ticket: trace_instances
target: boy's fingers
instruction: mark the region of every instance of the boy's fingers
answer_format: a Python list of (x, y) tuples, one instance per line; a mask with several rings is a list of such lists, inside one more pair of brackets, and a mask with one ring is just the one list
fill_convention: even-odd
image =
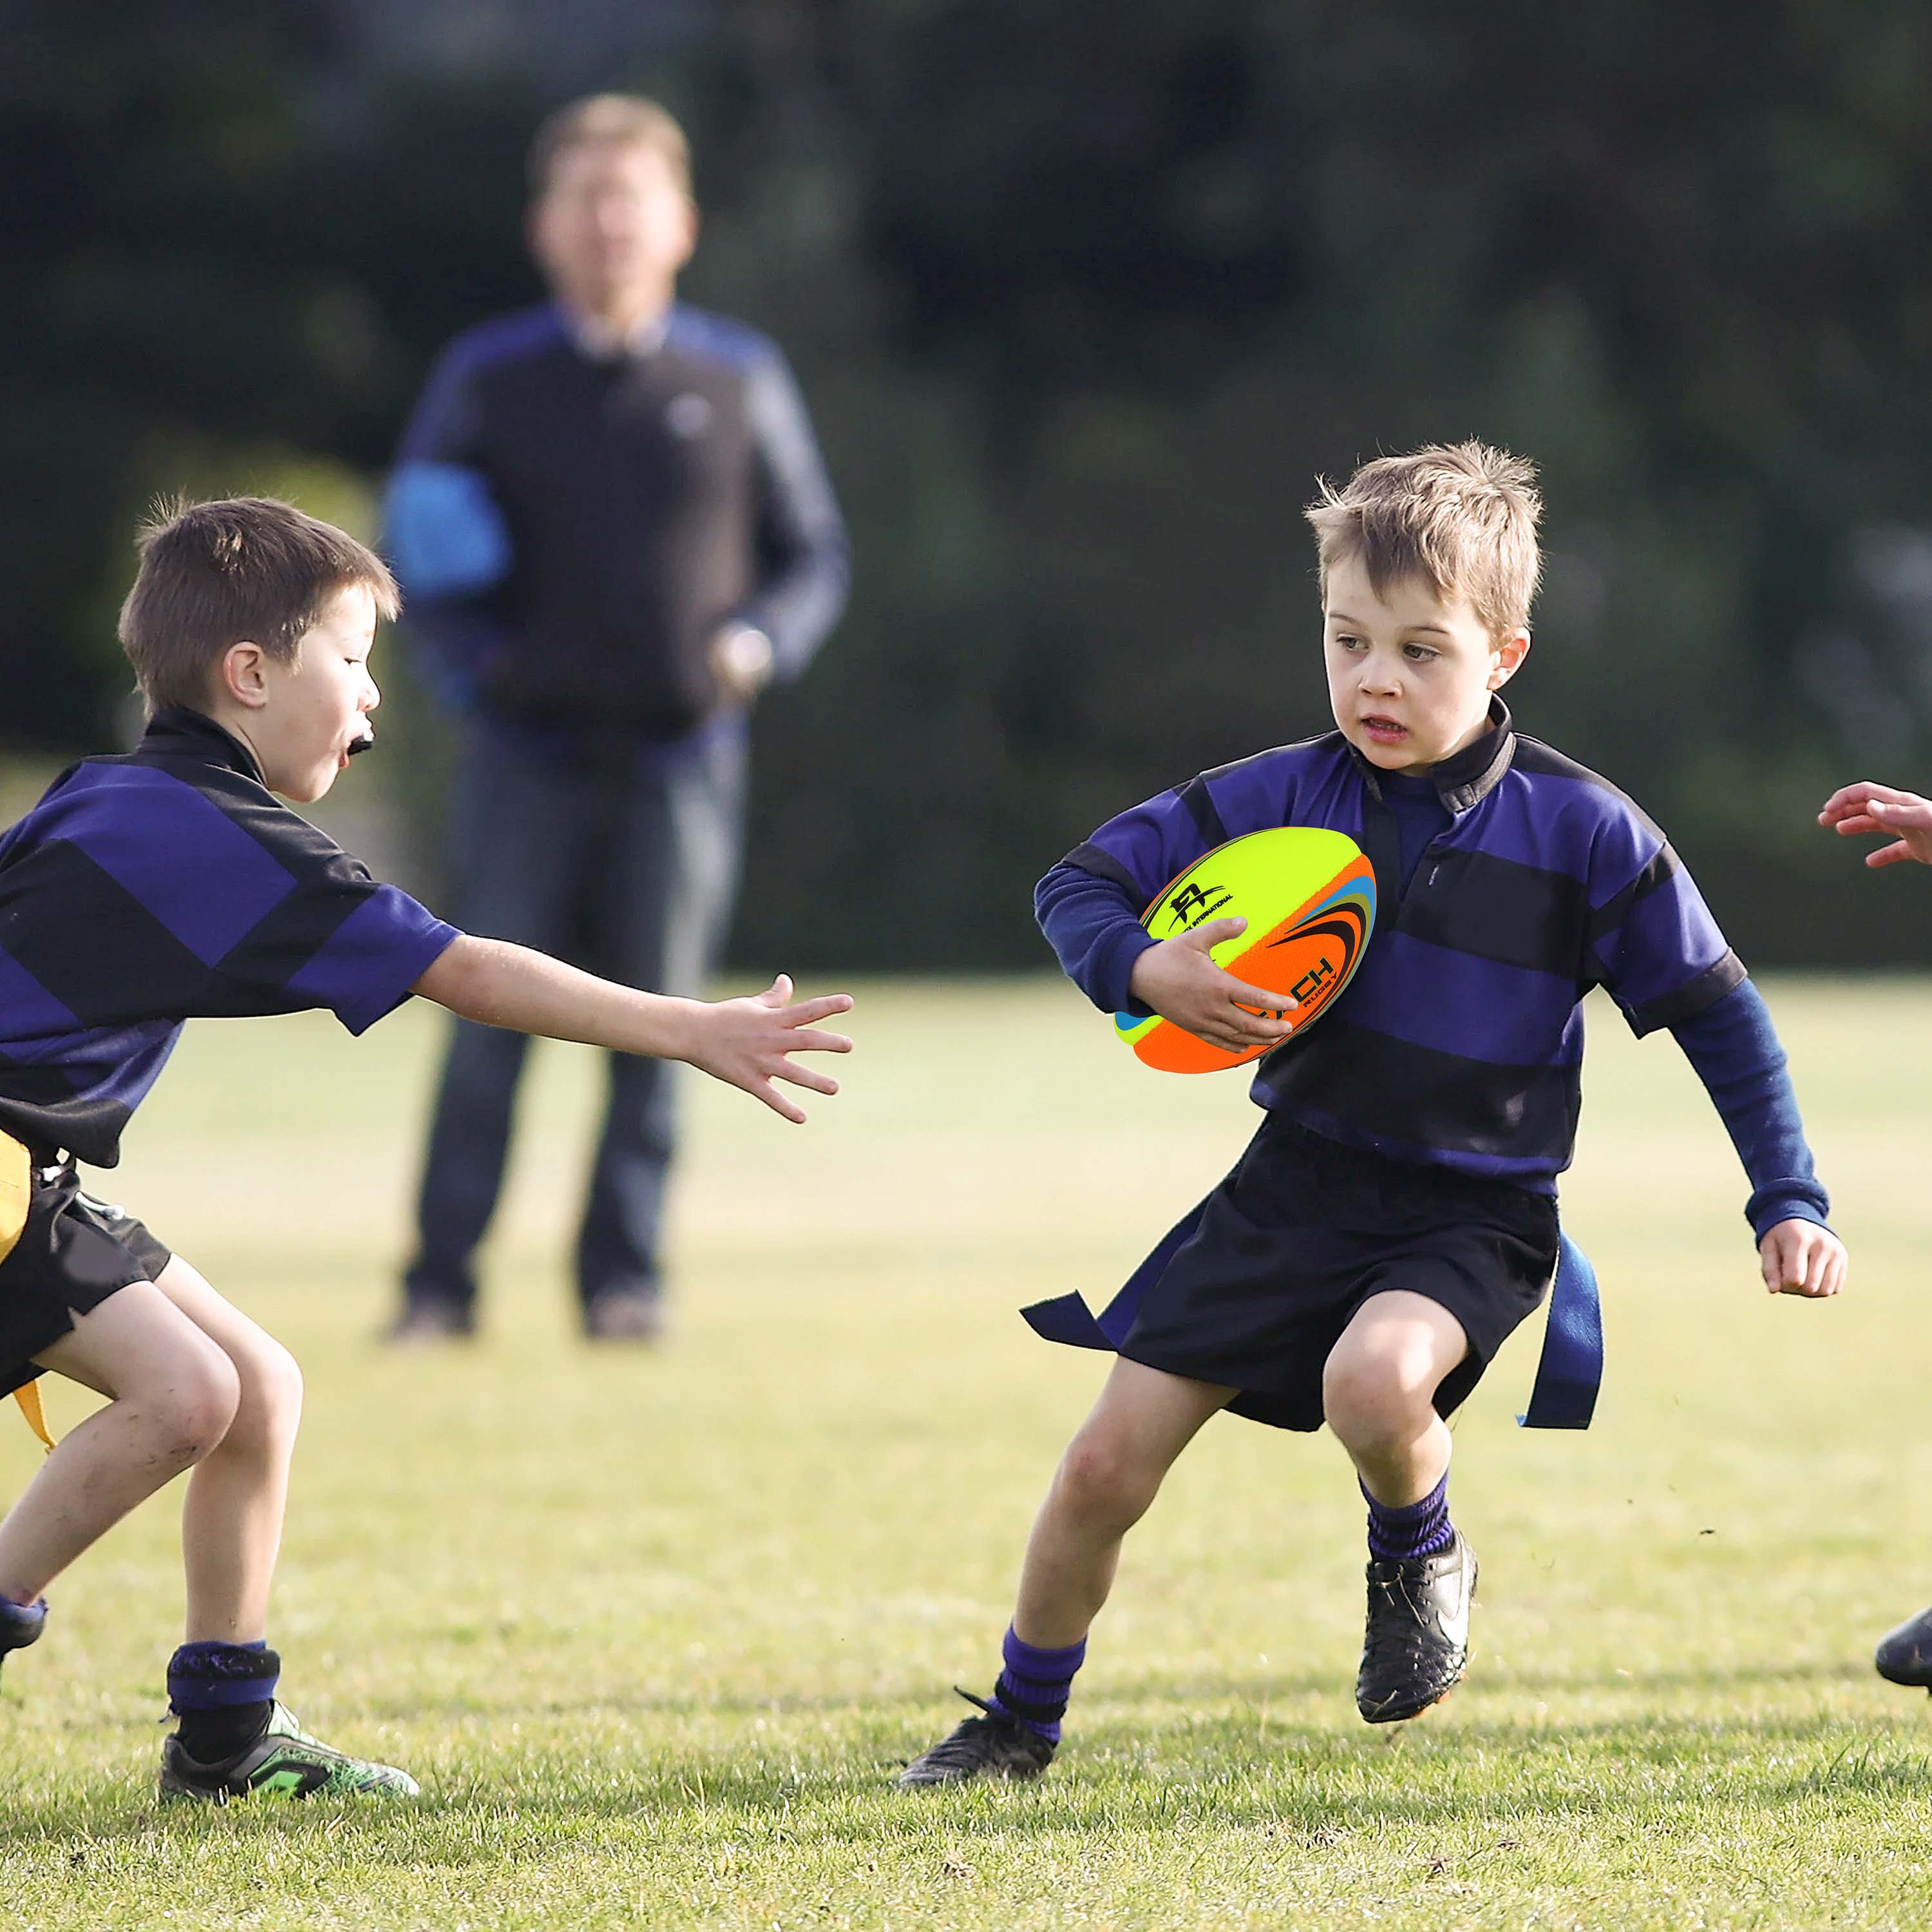
[(1877, 868), (1910, 860), (1914, 856), (1908, 842), (1902, 839), (1867, 854), (1864, 862), (1868, 868)]
[(1230, 916), (1205, 922), (1179, 936), (1183, 943), (1194, 946), (1204, 952), (1215, 945), (1237, 936), (1246, 930), (1247, 922), (1244, 916)]
[(1299, 1004), (1292, 995), (1268, 992), (1232, 979), (1226, 990), (1229, 998), (1240, 1006), (1261, 1007), (1274, 1012), (1286, 1012), (1294, 1010)]
[(794, 1125), (804, 1124), (808, 1118), (803, 1110), (778, 1091), (768, 1078), (756, 1075), (742, 1083), (744, 1090)]
[(788, 1054), (797, 1052), (826, 1052), (842, 1053), (853, 1051), (853, 1042), (847, 1036), (814, 1030), (794, 1032), (784, 1043), (780, 1051)]
[(1912, 797), (1912, 794), (1869, 781), (1860, 781), (1835, 791), (1822, 807), (1820, 817), (1835, 819), (1848, 812), (1862, 808), (1873, 800), (1894, 802)]
[(836, 1078), (812, 1066), (796, 1065), (787, 1060), (774, 1069), (772, 1077), (826, 1095), (837, 1094), (840, 1086)]
[(788, 1024), (794, 1027), (807, 1026), (820, 1019), (852, 1010), (854, 998), (849, 994), (838, 994), (814, 997), (788, 1009), (785, 1016)]
[(769, 987), (754, 997), (759, 1004), (775, 1008), (784, 1006), (791, 998), (794, 986), (788, 976), (781, 973), (776, 975)]

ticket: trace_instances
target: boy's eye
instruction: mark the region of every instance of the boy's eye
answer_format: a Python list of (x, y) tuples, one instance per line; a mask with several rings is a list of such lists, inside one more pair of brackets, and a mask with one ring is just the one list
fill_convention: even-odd
[(1440, 653), (1431, 648), (1418, 644), (1406, 646), (1406, 653), (1412, 662), (1422, 663), (1433, 661)]

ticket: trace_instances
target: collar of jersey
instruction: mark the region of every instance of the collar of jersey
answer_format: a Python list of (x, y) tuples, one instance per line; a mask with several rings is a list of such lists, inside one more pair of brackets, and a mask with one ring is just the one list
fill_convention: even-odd
[[(1443, 806), (1454, 814), (1460, 814), (1482, 800), (1510, 768), (1515, 742), (1511, 714), (1499, 694), (1490, 694), (1489, 716), (1492, 728), (1459, 753), (1433, 766), (1429, 773)], [(1348, 745), (1349, 754), (1377, 800), (1382, 799), (1381, 773), (1353, 745)]]
[(164, 706), (149, 720), (136, 755), (184, 757), (228, 769), (259, 784), (265, 782), (255, 758), (243, 742), (204, 714), (184, 706)]

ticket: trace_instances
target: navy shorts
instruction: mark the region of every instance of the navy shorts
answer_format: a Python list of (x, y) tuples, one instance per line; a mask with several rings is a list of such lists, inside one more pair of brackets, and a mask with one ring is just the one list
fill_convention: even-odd
[(34, 1171), (26, 1224), (12, 1252), (0, 1264), (0, 1396), (24, 1384), (41, 1372), (34, 1363), (39, 1352), (73, 1330), (74, 1316), (88, 1312), (134, 1282), (158, 1279), (172, 1256), (139, 1220), (82, 1192), (73, 1167), (43, 1166)]
[(1197, 1228), (1145, 1290), (1132, 1325), (1118, 1346), (1121, 1355), (1168, 1372), (1240, 1389), (1231, 1412), (1282, 1428), (1312, 1432), (1323, 1424), (1322, 1377), (1327, 1358), (1362, 1303), (1378, 1293), (1402, 1289), (1436, 1301), (1455, 1316), (1468, 1340), (1469, 1353), (1437, 1388), (1435, 1406), (1446, 1416), (1468, 1396), (1505, 1339), (1541, 1302), (1556, 1268), (1559, 1234), (1554, 1201), (1510, 1184), (1348, 1148), (1270, 1114), (1231, 1172), (1208, 1200)]

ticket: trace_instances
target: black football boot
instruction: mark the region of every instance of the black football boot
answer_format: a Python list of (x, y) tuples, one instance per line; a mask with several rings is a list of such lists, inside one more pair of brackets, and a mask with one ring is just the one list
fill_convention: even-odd
[(1468, 1662), (1469, 1615), (1478, 1571), (1474, 1553), (1459, 1532), (1446, 1548), (1430, 1556), (1371, 1562), (1367, 1567), (1367, 1607), (1364, 1643), (1356, 1690), (1358, 1710), (1366, 1722), (1380, 1724), (1411, 1718), (1444, 1698), (1463, 1675)]
[(1882, 1639), (1875, 1653), (1875, 1666), (1880, 1676), (1895, 1684), (1932, 1690), (1932, 1609), (1927, 1609), (1892, 1630)]
[(950, 1735), (908, 1764), (896, 1782), (900, 1789), (910, 1789), (990, 1778), (1020, 1782), (1037, 1778), (1048, 1767), (1056, 1753), (1057, 1745), (1032, 1729), (964, 1690), (958, 1693), (987, 1714), (962, 1720)]

